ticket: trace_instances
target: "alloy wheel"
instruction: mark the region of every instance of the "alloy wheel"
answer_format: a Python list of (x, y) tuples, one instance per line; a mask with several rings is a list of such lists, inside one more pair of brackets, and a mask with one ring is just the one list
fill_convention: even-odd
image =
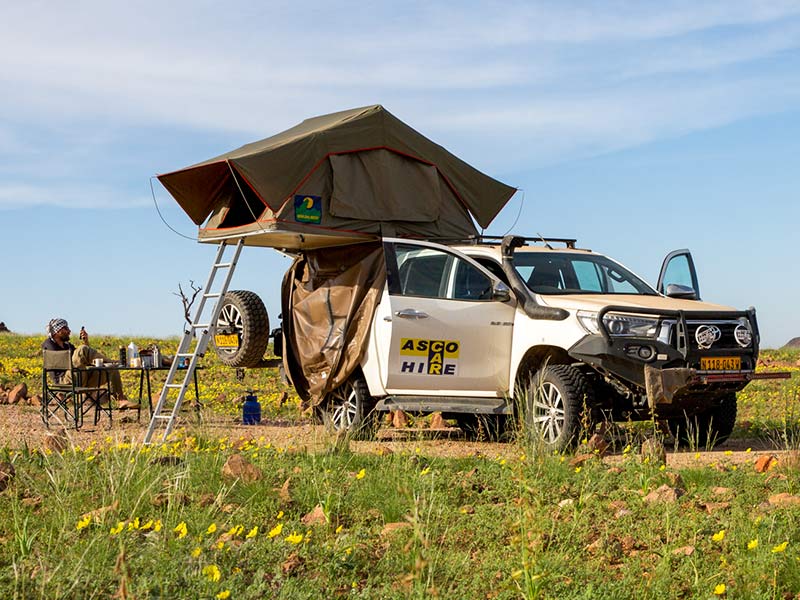
[(540, 383), (540, 388), (534, 396), (533, 403), (533, 423), (544, 440), (550, 444), (555, 443), (563, 431), (565, 423), (565, 410), (563, 397), (557, 386), (549, 381), (545, 381)]

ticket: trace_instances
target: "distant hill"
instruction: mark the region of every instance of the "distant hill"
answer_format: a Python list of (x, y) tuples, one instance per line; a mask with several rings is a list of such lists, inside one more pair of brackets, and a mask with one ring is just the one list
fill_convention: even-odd
[(784, 349), (789, 348), (800, 348), (800, 337), (796, 337), (792, 339), (783, 347)]

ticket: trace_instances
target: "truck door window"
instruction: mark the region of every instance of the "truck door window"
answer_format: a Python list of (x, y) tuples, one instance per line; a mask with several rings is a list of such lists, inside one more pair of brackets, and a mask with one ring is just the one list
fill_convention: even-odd
[(454, 285), (452, 297), (459, 300), (490, 300), (492, 297), (492, 281), (486, 275), (469, 263), (463, 260), (456, 259), (456, 268)]
[(449, 267), (453, 257), (436, 249), (419, 246), (396, 244), (395, 249), (399, 279), (399, 291), (401, 295), (434, 298), (442, 298), (446, 296)]

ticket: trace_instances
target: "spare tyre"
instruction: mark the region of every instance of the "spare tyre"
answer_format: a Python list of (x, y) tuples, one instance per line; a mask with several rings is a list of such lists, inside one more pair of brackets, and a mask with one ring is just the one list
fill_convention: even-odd
[(258, 295), (245, 289), (226, 292), (216, 323), (214, 341), (217, 355), (223, 364), (234, 367), (256, 367), (261, 361), (266, 351), (269, 339), (269, 321), (266, 308)]

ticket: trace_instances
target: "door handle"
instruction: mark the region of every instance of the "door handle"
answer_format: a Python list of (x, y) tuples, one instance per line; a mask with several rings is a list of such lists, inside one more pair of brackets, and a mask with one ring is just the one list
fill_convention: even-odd
[(414, 309), (403, 309), (396, 312), (395, 315), (402, 318), (417, 319), (421, 319), (428, 318), (428, 314), (422, 311), (418, 311)]

